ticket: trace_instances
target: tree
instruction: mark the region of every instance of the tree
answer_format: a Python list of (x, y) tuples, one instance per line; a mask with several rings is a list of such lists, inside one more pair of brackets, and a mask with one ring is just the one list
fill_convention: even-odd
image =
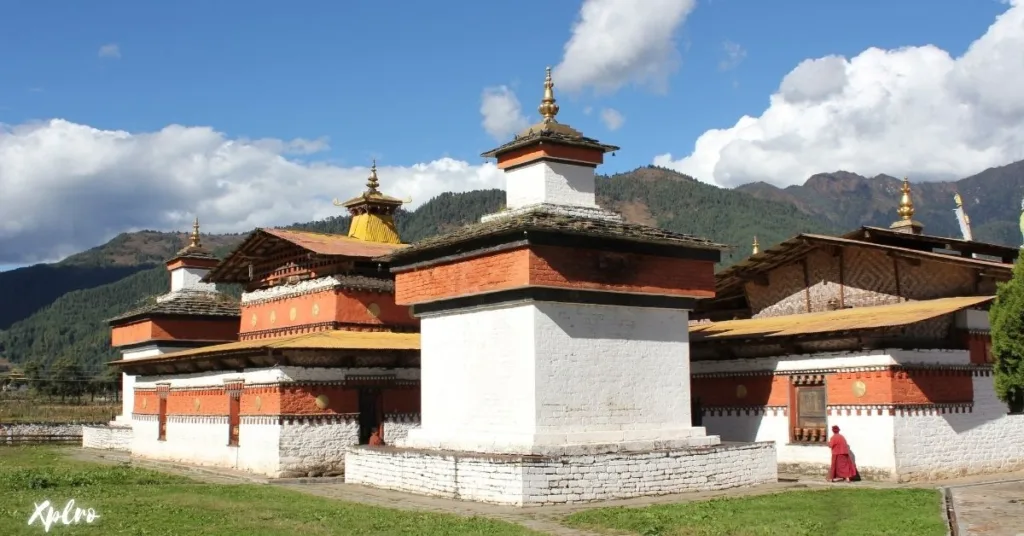
[(25, 362), (23, 367), (23, 371), (25, 378), (33, 392), (37, 394), (41, 394), (47, 392), (48, 388), (48, 383), (45, 368), (43, 362), (39, 359), (33, 358)]
[(82, 369), (78, 362), (68, 357), (62, 357), (55, 362), (52, 368), (52, 382), (51, 393), (61, 397), (62, 402), (68, 397), (79, 398), (84, 391), (86, 382), (83, 379)]
[(1013, 275), (1010, 281), (999, 285), (996, 300), (989, 312), (992, 352), (995, 361), (993, 370), (995, 390), (998, 398), (1007, 404), (1011, 413), (1024, 413), (1024, 262), (1019, 261), (1014, 266)]

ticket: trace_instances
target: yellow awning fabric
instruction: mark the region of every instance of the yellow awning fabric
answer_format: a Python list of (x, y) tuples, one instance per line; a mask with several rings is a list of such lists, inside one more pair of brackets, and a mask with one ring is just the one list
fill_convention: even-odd
[(114, 364), (131, 362), (172, 360), (177, 358), (211, 356), (224, 353), (231, 353), (248, 350), (291, 350), (310, 349), (339, 350), (420, 350), (420, 333), (370, 332), (339, 330), (332, 330), (305, 334), (268, 339), (263, 339), (233, 342), (169, 353), (149, 358), (113, 361)]
[(903, 326), (949, 314), (994, 300), (995, 296), (969, 296), (905, 302), (893, 304), (771, 317), (723, 321), (693, 325), (689, 327), (692, 342), (732, 338), (777, 337), (817, 334)]

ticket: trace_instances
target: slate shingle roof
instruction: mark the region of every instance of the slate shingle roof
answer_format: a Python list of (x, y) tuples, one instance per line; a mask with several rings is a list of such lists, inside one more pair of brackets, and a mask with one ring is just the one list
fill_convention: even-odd
[(200, 291), (180, 291), (164, 301), (159, 301), (155, 298), (150, 298), (146, 303), (123, 314), (108, 320), (110, 324), (119, 323), (129, 319), (147, 316), (191, 316), (240, 317), (240, 306), (238, 301), (228, 296), (218, 292)]
[(425, 239), (381, 258), (381, 260), (394, 261), (419, 253), (475, 239), (518, 232), (540, 231), (557, 232), (561, 234), (620, 239), (658, 244), (686, 246), (695, 248), (721, 250), (724, 246), (702, 238), (645, 225), (612, 220), (558, 214), (541, 210), (537, 210), (520, 214), (469, 225), (450, 233)]

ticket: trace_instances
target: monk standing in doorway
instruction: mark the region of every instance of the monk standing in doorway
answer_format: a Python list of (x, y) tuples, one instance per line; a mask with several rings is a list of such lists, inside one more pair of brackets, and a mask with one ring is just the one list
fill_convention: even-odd
[(837, 426), (832, 426), (833, 435), (829, 442), (831, 453), (831, 464), (827, 481), (832, 482), (839, 479), (849, 482), (857, 476), (857, 469), (850, 454), (849, 446), (844, 436), (840, 433), (840, 428)]
[(381, 436), (379, 427), (373, 429), (373, 431), (369, 439), (369, 446), (384, 446), (385, 442)]

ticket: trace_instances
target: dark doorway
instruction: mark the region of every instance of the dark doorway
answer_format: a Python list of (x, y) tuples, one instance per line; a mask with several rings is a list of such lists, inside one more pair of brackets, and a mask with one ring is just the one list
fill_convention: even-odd
[(698, 427), (702, 426), (702, 412), (700, 400), (698, 397), (693, 397), (691, 400), (691, 426)]
[(381, 390), (376, 388), (364, 388), (359, 390), (359, 443), (364, 445), (369, 443), (370, 437), (374, 429), (381, 425), (382, 420), (381, 405)]

